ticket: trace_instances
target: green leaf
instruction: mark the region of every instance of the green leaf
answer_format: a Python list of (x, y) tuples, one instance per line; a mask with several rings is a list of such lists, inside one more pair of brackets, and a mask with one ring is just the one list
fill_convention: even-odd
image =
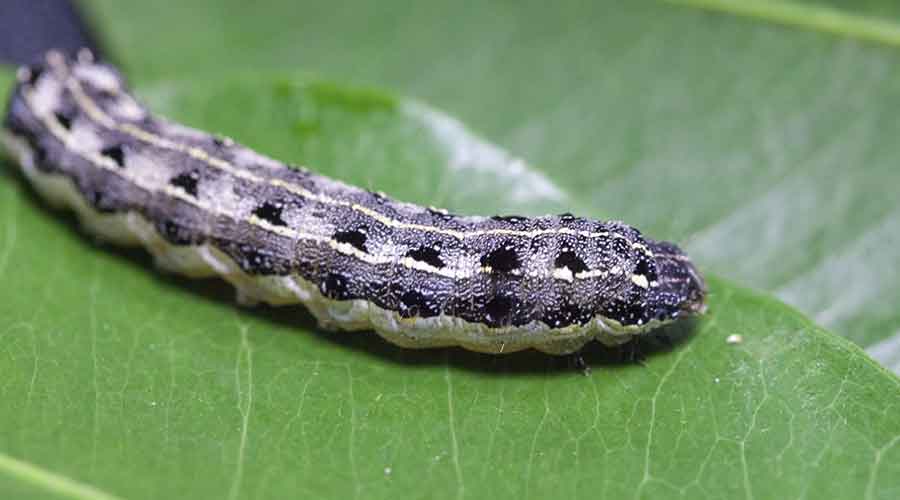
[[(823, 331), (784, 304), (711, 277), (710, 312), (700, 321), (679, 324), (666, 332), (673, 345), (649, 339), (644, 363), (622, 362), (622, 354), (593, 346), (586, 354), (594, 373), (585, 378), (565, 359), (534, 353), (490, 357), (458, 350), (416, 351), (393, 348), (372, 334), (331, 334), (318, 331), (303, 308), (237, 308), (230, 288), (217, 281), (194, 282), (157, 273), (146, 254), (97, 245), (79, 231), (73, 218), (49, 211), (8, 167), (0, 186), (4, 230), (0, 242), (1, 317), (0, 362), (4, 379), (0, 386), (0, 492), (54, 498), (260, 498), (315, 497), (543, 498), (558, 495), (620, 498), (820, 496), (890, 498), (900, 491), (899, 381), (847, 341)], [(278, 157), (308, 163), (327, 173), (418, 201), (440, 200), (456, 208), (478, 211), (514, 207), (536, 210), (579, 200), (560, 197), (551, 181), (468, 133), (461, 124), (427, 107), (377, 92), (353, 89), (307, 77), (259, 75), (222, 80), (156, 84), (139, 91), (156, 109), (186, 122), (227, 134)], [(462, 192), (474, 179), (491, 189)], [(518, 182), (535, 183), (533, 188), (516, 194)], [(514, 180), (505, 176), (509, 168), (520, 169)]]

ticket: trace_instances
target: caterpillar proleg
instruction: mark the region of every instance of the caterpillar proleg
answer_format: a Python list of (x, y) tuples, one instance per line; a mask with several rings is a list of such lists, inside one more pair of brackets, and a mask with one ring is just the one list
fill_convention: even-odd
[(246, 303), (304, 304), (325, 329), (373, 330), (392, 343), (411, 348), (458, 346), (481, 352), (506, 353), (531, 348), (553, 354), (574, 353), (594, 338), (607, 345), (619, 344), (671, 321), (703, 311), (706, 285), (690, 260), (675, 244), (649, 239), (623, 222), (591, 220), (567, 214), (537, 217), (456, 215), (395, 200), (302, 169), (292, 168), (230, 141), (153, 116), (129, 93), (119, 72), (83, 51), (74, 59), (52, 51), (40, 63), (19, 70), (3, 125), (3, 141), (29, 181), (48, 202), (75, 211), (87, 230), (116, 244), (144, 246), (163, 269), (188, 276), (220, 276), (236, 287), (239, 300)]

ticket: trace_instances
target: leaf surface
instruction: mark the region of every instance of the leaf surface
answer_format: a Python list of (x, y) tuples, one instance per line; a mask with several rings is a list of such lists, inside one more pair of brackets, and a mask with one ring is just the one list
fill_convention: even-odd
[[(710, 311), (702, 320), (680, 324), (664, 333), (673, 345), (648, 339), (643, 364), (622, 361), (622, 354), (595, 346), (586, 353), (593, 375), (584, 378), (567, 360), (533, 353), (496, 357), (456, 350), (414, 351), (391, 347), (372, 334), (321, 333), (302, 307), (242, 309), (234, 305), (231, 288), (217, 281), (194, 282), (157, 273), (146, 254), (100, 246), (78, 231), (76, 221), (46, 209), (9, 167), (1, 186), (4, 218), (0, 273), (5, 292), (0, 305), (0, 365), (6, 375), (2, 385), (0, 490), (53, 497), (194, 498), (275, 498), (287, 496), (457, 498), (542, 498), (555, 495), (651, 498), (744, 496), (760, 498), (809, 495), (890, 497), (897, 489), (900, 383), (855, 346), (818, 328), (788, 307), (716, 277), (711, 279)], [(462, 125), (433, 110), (393, 97), (294, 75), (151, 86), (140, 92), (155, 108), (187, 122), (229, 134), (275, 156), (319, 166), (320, 170), (358, 183), (372, 182), (410, 200), (437, 200), (474, 210), (552, 207), (558, 195), (517, 200), (505, 160), (543, 184), (551, 181), (466, 132)], [(492, 189), (459, 194), (473, 176)], [(463, 154), (488, 148), (494, 155)]]

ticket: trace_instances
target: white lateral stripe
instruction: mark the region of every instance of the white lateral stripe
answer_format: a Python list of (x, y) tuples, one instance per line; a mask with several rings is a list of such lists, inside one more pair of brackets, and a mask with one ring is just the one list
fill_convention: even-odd
[[(348, 207), (390, 227), (438, 233), (461, 239), (486, 235), (504, 235), (534, 238), (540, 236), (558, 234), (595, 238), (613, 237), (628, 240), (625, 236), (618, 233), (605, 231), (593, 232), (564, 228), (532, 230), (528, 231), (498, 228), (482, 230), (462, 231), (421, 224), (409, 223), (394, 219), (362, 205), (335, 199), (320, 193), (314, 193), (301, 186), (278, 179), (260, 177), (216, 157), (211, 156), (200, 148), (179, 144), (149, 132), (129, 123), (118, 123), (108, 115), (85, 93), (77, 79), (67, 76), (66, 84), (81, 107), (96, 121), (109, 128), (118, 130), (157, 147), (183, 153), (236, 177), (257, 183), (267, 183), (320, 203)], [(641, 243), (632, 243), (632, 248), (640, 250), (647, 254), (652, 255), (649, 249)]]
[[(84, 91), (77, 79), (69, 75), (62, 60), (50, 58), (50, 62), (57, 72), (66, 74), (65, 84), (81, 108), (95, 121), (105, 127), (119, 131), (141, 141), (160, 148), (182, 153), (235, 177), (259, 184), (268, 184), (320, 203), (350, 208), (388, 227), (438, 233), (461, 239), (489, 235), (502, 235), (532, 238), (549, 235), (568, 235), (589, 238), (611, 237), (628, 240), (624, 235), (609, 231), (592, 232), (568, 228), (540, 229), (527, 231), (501, 228), (464, 231), (396, 220), (363, 205), (333, 198), (281, 179), (261, 177), (221, 159), (210, 155), (200, 148), (177, 143), (128, 123), (119, 123), (101, 109)], [(475, 274), (470, 270), (439, 268), (408, 257), (397, 259), (390, 256), (378, 256), (360, 250), (348, 244), (283, 226), (275, 226), (253, 215), (246, 218), (201, 201), (172, 186), (164, 186), (163, 191), (167, 194), (213, 214), (249, 223), (280, 236), (326, 243), (335, 251), (370, 264), (399, 264), (404, 267), (455, 279), (469, 279)], [(129, 181), (148, 192), (156, 192), (157, 188), (134, 175), (130, 175), (109, 159), (92, 152), (80, 152), (71, 142), (71, 134), (47, 115), (39, 115), (42, 121), (61, 142), (84, 159)], [(567, 273), (557, 269), (528, 275), (533, 276), (549, 276), (555, 279), (571, 282), (575, 279), (605, 278), (610, 272), (598, 269), (572, 273), (566, 268)], [(641, 242), (634, 242), (630, 246), (652, 257), (652, 252)], [(31, 110), (37, 114), (30, 100), (30, 92), (26, 92), (26, 100)], [(483, 273), (493, 272), (489, 267), (477, 269)], [(611, 274), (618, 274), (619, 269), (613, 269)]]

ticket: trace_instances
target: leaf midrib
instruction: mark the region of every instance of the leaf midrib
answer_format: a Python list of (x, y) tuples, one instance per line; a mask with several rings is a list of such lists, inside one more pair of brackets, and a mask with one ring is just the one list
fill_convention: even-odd
[(98, 489), (92, 486), (53, 472), (26, 461), (18, 460), (0, 451), (0, 473), (5, 473), (22, 481), (69, 498), (89, 500), (120, 500), (120, 497)]
[(879, 44), (900, 48), (900, 23), (889, 21), (872, 16), (853, 14), (840, 9), (796, 2), (764, 0), (661, 0), (665, 3), (759, 19), (775, 23), (808, 30), (822, 32), (842, 37), (848, 37)]

